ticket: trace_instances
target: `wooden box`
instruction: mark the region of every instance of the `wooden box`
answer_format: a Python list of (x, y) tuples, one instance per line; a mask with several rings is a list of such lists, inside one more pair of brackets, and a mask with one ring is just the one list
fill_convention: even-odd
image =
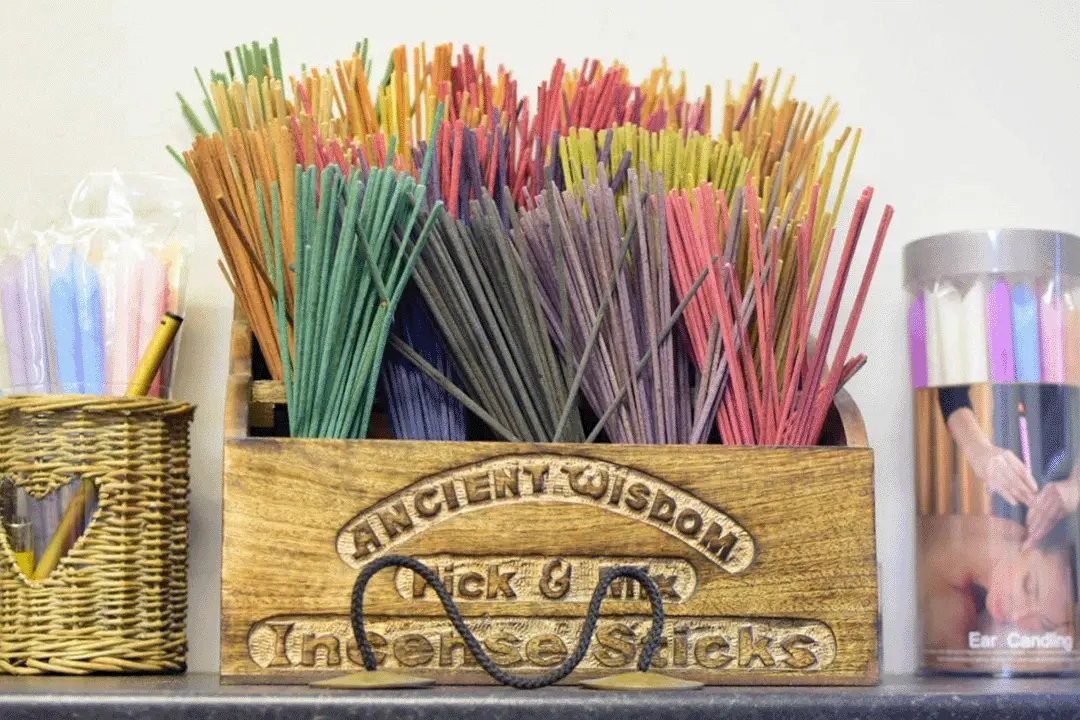
[[(365, 562), (387, 553), (412, 555), (436, 569), (451, 589), (467, 621), (497, 663), (520, 672), (543, 670), (560, 663), (576, 644), (588, 602), (603, 567), (620, 563), (645, 567), (663, 591), (668, 619), (654, 669), (711, 684), (874, 684), (879, 677), (878, 613), (873, 494), (873, 458), (859, 413), (846, 394), (836, 400), (825, 439), (833, 448), (733, 448), (718, 446), (648, 446), (309, 440), (267, 436), (281, 419), (282, 385), (252, 378), (252, 334), (239, 314), (233, 329), (225, 430), (222, 598), (222, 679), (226, 682), (302, 683), (363, 668), (348, 618), (352, 585)], [(410, 571), (387, 569), (373, 579), (364, 607), (380, 667), (405, 670), (447, 683), (491, 683), (469, 655), (435, 597)], [(633, 582), (613, 586), (588, 655), (568, 682), (632, 669), (650, 623), (648, 601)]]

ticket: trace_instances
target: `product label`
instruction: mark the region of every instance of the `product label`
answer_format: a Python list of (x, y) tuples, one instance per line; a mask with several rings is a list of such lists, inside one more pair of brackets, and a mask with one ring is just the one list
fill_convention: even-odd
[(915, 392), (919, 602), (924, 661), (930, 669), (981, 672), (1053, 672), (1080, 668), (1080, 653), (1076, 648), (1077, 610), (1077, 559), (1080, 495), (1080, 388), (1055, 384), (981, 384), (920, 389)]

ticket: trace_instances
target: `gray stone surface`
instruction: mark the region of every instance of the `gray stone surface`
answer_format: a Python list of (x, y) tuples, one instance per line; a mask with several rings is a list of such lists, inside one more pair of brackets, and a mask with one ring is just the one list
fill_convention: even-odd
[(41, 720), (59, 718), (131, 718), (271, 720), (357, 718), (416, 720), (455, 720), (459, 718), (581, 718), (631, 720), (665, 718), (712, 718), (735, 719), (932, 718), (958, 720), (967, 718), (1032, 719), (1080, 718), (1080, 680), (1074, 678), (1000, 680), (896, 677), (872, 688), (711, 688), (700, 691), (673, 693), (606, 693), (563, 687), (528, 692), (488, 687), (439, 687), (427, 690), (358, 692), (319, 691), (297, 686), (220, 686), (215, 675), (191, 675), (184, 677), (68, 678), (0, 678), (0, 720)]

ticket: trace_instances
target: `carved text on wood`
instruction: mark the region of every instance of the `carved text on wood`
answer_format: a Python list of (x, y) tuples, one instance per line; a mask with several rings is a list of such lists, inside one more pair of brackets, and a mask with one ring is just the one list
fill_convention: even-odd
[[(663, 641), (653, 663), (653, 668), (724, 670), (780, 673), (820, 671), (830, 666), (836, 655), (836, 642), (831, 628), (819, 621), (782, 618), (695, 617), (670, 619), (664, 630)], [(256, 623), (247, 637), (250, 657), (259, 667), (302, 670), (355, 670), (364, 666), (347, 616), (278, 616)], [(492, 659), (503, 668), (542, 670), (559, 664), (572, 652), (583, 625), (583, 619), (500, 616), (470, 619), (468, 624)], [(440, 668), (448, 670), (478, 667), (459, 636), (446, 618), (397, 618), (374, 616), (366, 618), (366, 626), (380, 668), (392, 669)], [(632, 668), (652, 622), (644, 614), (601, 619), (589, 651), (578, 668), (585, 670)]]
[(634, 469), (601, 460), (539, 453), (502, 456), (428, 476), (379, 501), (349, 521), (337, 536), (337, 551), (344, 562), (357, 569), (439, 524), (467, 512), (524, 503), (568, 503), (590, 506), (640, 521), (683, 542), (729, 573), (743, 572), (754, 558), (754, 541), (748, 532), (722, 511), (673, 484)]
[[(637, 560), (626, 557), (462, 556), (443, 554), (415, 557), (437, 573), (450, 594), (460, 606), (472, 601), (529, 603), (551, 601), (569, 603), (588, 603), (605, 568), (623, 565), (639, 566), (646, 570), (657, 585), (666, 606), (687, 601), (693, 594), (697, 585), (697, 574), (691, 562), (677, 558), (654, 558)], [(394, 578), (395, 589), (403, 600), (417, 600), (438, 603), (438, 597), (419, 576), (406, 569), (397, 569)], [(628, 579), (618, 579), (612, 585), (606, 598), (613, 600), (646, 600), (647, 596), (638, 583)]]

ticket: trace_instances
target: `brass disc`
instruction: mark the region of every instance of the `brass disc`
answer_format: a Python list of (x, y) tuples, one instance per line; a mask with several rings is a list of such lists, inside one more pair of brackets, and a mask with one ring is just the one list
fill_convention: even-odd
[(435, 684), (434, 680), (426, 678), (407, 675), (384, 670), (376, 670), (355, 673), (310, 683), (311, 687), (333, 689), (403, 689), (427, 687)]
[(679, 679), (653, 672), (633, 671), (580, 682), (583, 687), (599, 690), (650, 691), (692, 690), (703, 688), (702, 682)]

